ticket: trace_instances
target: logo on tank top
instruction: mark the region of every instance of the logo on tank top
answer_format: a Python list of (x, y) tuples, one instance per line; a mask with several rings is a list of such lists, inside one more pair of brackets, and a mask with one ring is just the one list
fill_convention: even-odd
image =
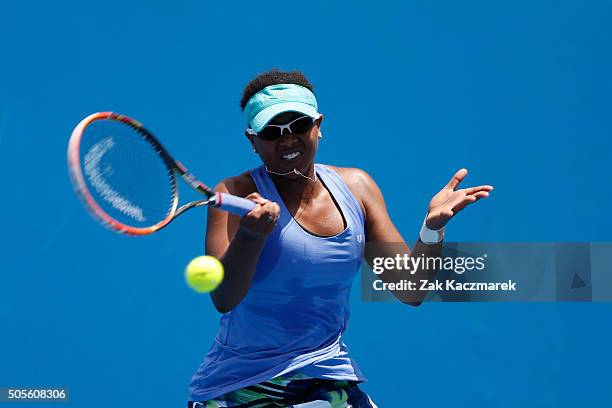
[(363, 237), (362, 234), (357, 234), (356, 238), (358, 243), (361, 243), (363, 241)]

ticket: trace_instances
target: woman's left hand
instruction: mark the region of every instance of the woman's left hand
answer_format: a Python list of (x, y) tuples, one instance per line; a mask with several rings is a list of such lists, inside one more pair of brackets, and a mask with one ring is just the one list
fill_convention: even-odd
[(426, 220), (426, 224), (429, 229), (438, 230), (445, 226), (452, 217), (467, 206), (481, 199), (489, 196), (489, 192), (493, 190), (493, 186), (485, 185), (457, 190), (455, 190), (459, 184), (466, 176), (468, 172), (467, 169), (460, 169), (451, 179), (448, 184), (433, 197), (429, 204), (429, 211)]

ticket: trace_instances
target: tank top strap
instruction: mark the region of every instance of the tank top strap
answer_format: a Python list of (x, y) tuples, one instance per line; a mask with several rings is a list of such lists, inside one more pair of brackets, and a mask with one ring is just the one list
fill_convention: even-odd
[(355, 222), (360, 229), (363, 229), (365, 222), (365, 217), (362, 209), (357, 199), (337, 172), (328, 166), (321, 164), (315, 164), (315, 169), (318, 175), (326, 186), (328, 188), (347, 218), (351, 217), (351, 220), (347, 219), (347, 222), (351, 221)]
[[(249, 171), (259, 194), (264, 198), (277, 203), (282, 203), (282, 199), (279, 194), (273, 181), (265, 169), (264, 165), (254, 168)], [(281, 227), (289, 223), (292, 218), (291, 214), (284, 210), (285, 206), (280, 204), (281, 210), (279, 224)]]
[(271, 178), (270, 178), (262, 165), (253, 169), (249, 170), (249, 172), (256, 186), (257, 190), (262, 197), (272, 200), (276, 199), (276, 189)]

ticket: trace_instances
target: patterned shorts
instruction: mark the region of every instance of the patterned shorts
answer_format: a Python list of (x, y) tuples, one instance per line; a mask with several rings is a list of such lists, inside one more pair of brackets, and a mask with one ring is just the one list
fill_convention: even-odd
[(223, 407), (244, 408), (377, 408), (370, 398), (358, 387), (357, 382), (318, 379), (299, 374), (292, 374), (288, 377), (278, 377), (268, 381), (227, 393), (213, 400), (197, 402), (192, 400), (188, 404), (188, 408), (219, 408)]

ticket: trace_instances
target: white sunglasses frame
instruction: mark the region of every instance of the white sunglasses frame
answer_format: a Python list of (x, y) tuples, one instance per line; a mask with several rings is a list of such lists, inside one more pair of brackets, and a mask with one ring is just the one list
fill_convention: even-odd
[[(308, 115), (304, 115), (299, 117), (288, 123), (283, 125), (275, 125), (269, 124), (264, 127), (264, 128), (270, 126), (280, 128), (280, 138), (283, 134), (285, 129), (286, 129), (290, 132), (288, 133), (293, 133), (291, 130), (290, 126), (295, 122), (304, 118), (307, 117), (312, 119), (313, 123), (321, 117), (321, 113), (317, 113), (317, 116), (315, 117), (314, 118)], [(249, 135), (253, 136), (257, 136), (259, 134), (252, 129), (253, 128), (249, 128), (245, 130)]]

